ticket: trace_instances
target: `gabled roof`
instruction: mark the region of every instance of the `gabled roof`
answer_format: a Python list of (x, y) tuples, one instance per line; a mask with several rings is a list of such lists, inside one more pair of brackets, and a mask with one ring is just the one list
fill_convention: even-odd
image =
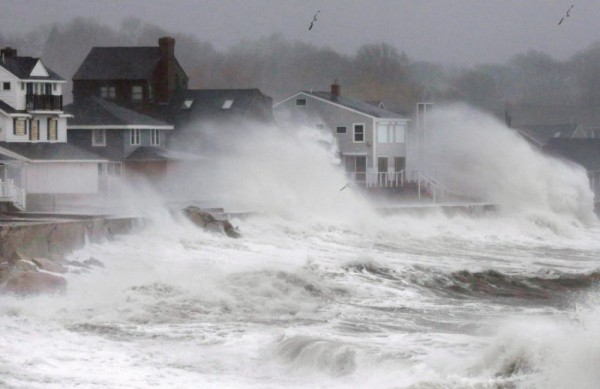
[(53, 81), (64, 81), (64, 79), (50, 69), (44, 66), (49, 76), (32, 76), (31, 72), (41, 60), (39, 58), (16, 56), (18, 57), (10, 57), (0, 61), (0, 66), (1, 66), (20, 79), (42, 80)]
[(72, 80), (137, 80), (146, 79), (150, 77), (161, 57), (160, 47), (94, 47), (88, 54), (74, 75)]
[(166, 116), (175, 123), (183, 123), (190, 120), (216, 120), (236, 118), (249, 118), (267, 120), (272, 120), (272, 98), (264, 94), (258, 89), (209, 89), (191, 90), (189, 89), (177, 91), (166, 108)]
[(0, 101), (0, 111), (1, 111), (7, 114), (13, 114), (19, 112), (13, 108), (8, 104), (1, 100)]
[(580, 126), (576, 124), (557, 124), (553, 125), (527, 125), (519, 127), (518, 131), (537, 145), (542, 146), (548, 143), (552, 138), (573, 138), (576, 131)]
[(173, 158), (169, 157), (168, 152), (161, 148), (155, 147), (143, 146), (137, 148), (125, 157), (125, 161), (161, 161), (172, 160)]
[(97, 161), (105, 160), (98, 155), (82, 149), (68, 143), (22, 143), (0, 142), (0, 154), (3, 149), (19, 155), (28, 160), (33, 161), (78, 161), (82, 160)]
[(98, 127), (118, 129), (137, 128), (172, 130), (173, 125), (124, 107), (96, 96), (91, 96), (79, 100), (75, 103), (70, 104), (64, 107), (64, 111), (75, 116), (67, 120), (67, 129), (81, 129)]
[(548, 144), (543, 149), (551, 154), (563, 157), (581, 165), (589, 171), (600, 171), (600, 139), (571, 139), (555, 138), (550, 140)]
[(542, 105), (523, 104), (519, 105), (509, 105), (502, 114), (498, 113), (498, 116), (502, 116), (509, 115), (511, 128), (521, 128), (534, 125), (552, 125), (579, 124), (585, 129), (600, 128), (600, 108), (593, 106), (559, 105)]
[(348, 109), (374, 118), (383, 119), (401, 119), (410, 120), (404, 116), (397, 113), (385, 110), (371, 104), (345, 96), (337, 96), (333, 95), (329, 92), (321, 91), (303, 91), (286, 99), (274, 105), (276, 106), (291, 99), (296, 97), (301, 94), (314, 97), (321, 101), (322, 101)]

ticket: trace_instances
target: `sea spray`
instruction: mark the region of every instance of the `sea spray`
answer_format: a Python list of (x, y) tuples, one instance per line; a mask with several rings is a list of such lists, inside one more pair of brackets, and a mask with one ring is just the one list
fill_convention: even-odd
[(512, 215), (524, 215), (539, 224), (558, 229), (573, 223), (588, 225), (595, 221), (593, 210), (593, 196), (585, 170), (578, 166), (545, 155), (531, 146), (513, 129), (508, 128), (496, 118), (463, 105), (452, 105), (436, 109), (434, 116), (435, 127), (429, 135), (429, 152), (427, 156), (432, 174), (436, 176), (450, 188), (457, 192), (494, 203), (502, 210)]

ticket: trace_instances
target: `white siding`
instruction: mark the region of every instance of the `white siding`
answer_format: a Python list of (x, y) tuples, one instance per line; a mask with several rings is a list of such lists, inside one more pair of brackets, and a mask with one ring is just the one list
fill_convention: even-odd
[(98, 192), (98, 172), (97, 163), (76, 163), (31, 163), (26, 166), (26, 187), (28, 193), (67, 194), (90, 194)]
[(0, 141), (6, 141), (7, 135), (7, 133), (12, 133), (12, 118), (4, 116), (3, 114), (0, 114)]
[(48, 77), (49, 75), (47, 71), (41, 61), (42, 60), (38, 60), (38, 61), (32, 70), (30, 76), (35, 77)]
[[(19, 79), (11, 73), (2, 67), (0, 67), (0, 99), (12, 107), (17, 109), (17, 95), (16, 91), (20, 89)], [(2, 85), (3, 82), (11, 82), (11, 89), (7, 91), (3, 90)]]

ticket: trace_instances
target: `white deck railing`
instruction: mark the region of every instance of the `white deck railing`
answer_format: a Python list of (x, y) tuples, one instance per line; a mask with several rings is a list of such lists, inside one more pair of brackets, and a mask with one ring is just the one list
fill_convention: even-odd
[(0, 202), (12, 202), (15, 206), (21, 210), (25, 210), (26, 206), (26, 195), (25, 190), (21, 188), (15, 184), (13, 179), (9, 179), (5, 180), (0, 180)]
[(396, 188), (404, 186), (405, 182), (405, 171), (399, 172), (384, 172), (378, 173), (356, 172), (348, 172), (346, 173), (350, 182), (359, 186), (363, 186), (369, 188)]

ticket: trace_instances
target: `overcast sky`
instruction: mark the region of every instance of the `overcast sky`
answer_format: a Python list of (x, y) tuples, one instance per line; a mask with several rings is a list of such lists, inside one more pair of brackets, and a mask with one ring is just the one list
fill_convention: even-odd
[[(414, 60), (425, 60), (452, 64), (503, 63), (513, 55), (533, 49), (545, 52), (557, 59), (565, 59), (600, 39), (600, 1), (594, 0), (163, 0), (0, 0), (0, 33), (6, 35), (26, 32), (40, 25), (67, 22), (77, 16), (92, 17), (115, 28), (119, 27), (123, 19), (134, 16), (157, 25), (169, 31), (191, 34), (211, 43), (218, 49), (224, 49), (244, 39), (255, 40), (280, 31), (287, 40), (299, 40), (350, 54), (362, 44), (385, 41), (404, 51)], [(314, 28), (309, 32), (308, 25), (317, 9), (321, 12)], [(574, 7), (563, 23), (557, 24), (574, 2)]]

